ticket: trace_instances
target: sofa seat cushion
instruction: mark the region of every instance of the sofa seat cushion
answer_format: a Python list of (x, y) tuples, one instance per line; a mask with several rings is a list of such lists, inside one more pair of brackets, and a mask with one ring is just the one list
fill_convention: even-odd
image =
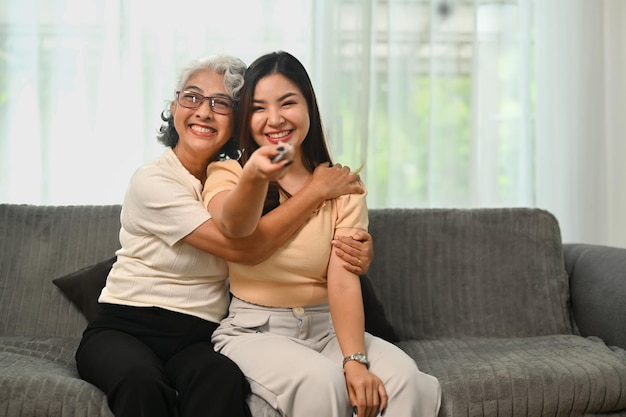
[(527, 338), (496, 339), (476, 338), (404, 341), (397, 344), (413, 357), (421, 370), (437, 377), (442, 387), (443, 394), (440, 416), (448, 417), (473, 415), (490, 416), (568, 415), (578, 416), (626, 410), (626, 397), (623, 392), (626, 385), (626, 352), (621, 349), (608, 347), (598, 338), (585, 338), (573, 335), (555, 335)]
[(62, 417), (113, 417), (106, 402), (106, 398), (100, 390), (79, 378), (74, 363), (74, 352), (79, 340), (74, 337), (52, 338), (22, 337), (0, 337), (0, 416), (41, 416), (52, 415)]
[[(114, 417), (108, 406), (104, 393), (91, 384), (81, 379), (76, 371), (74, 355), (80, 339), (75, 337), (21, 337), (0, 337), (0, 416), (20, 416), (25, 417), (34, 416), (83, 417)], [(260, 397), (251, 395), (248, 401), (253, 417), (280, 417), (279, 413)]]
[[(55, 369), (55, 373), (62, 371), (65, 376), (77, 376), (74, 359), (74, 354), (80, 340), (75, 337), (49, 337), (27, 336), (2, 336), (0, 339), (0, 363), (10, 367), (2, 369), (14, 369), (8, 357), (22, 358), (23, 366), (30, 367), (35, 367), (39, 364), (45, 364)], [(45, 367), (36, 369), (43, 371)]]

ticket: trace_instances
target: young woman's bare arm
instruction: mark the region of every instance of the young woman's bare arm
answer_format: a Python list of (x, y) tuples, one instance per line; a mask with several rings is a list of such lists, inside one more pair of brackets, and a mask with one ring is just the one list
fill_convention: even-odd
[(277, 180), (284, 176), (289, 166), (289, 159), (274, 164), (271, 159), (279, 153), (276, 146), (262, 146), (254, 152), (243, 168), (241, 176), (233, 188), (215, 195), (209, 202), (208, 207), (214, 221), (226, 237), (237, 238), (248, 236), (254, 232), (261, 217), (269, 182)]
[[(333, 324), (342, 353), (344, 357), (359, 353), (367, 354), (364, 337), (364, 310), (360, 282), (358, 276), (342, 268), (341, 262), (335, 254), (331, 254), (328, 270), (328, 289), (329, 303)], [(349, 361), (344, 364), (345, 378), (351, 405), (358, 407), (358, 415), (377, 415), (387, 407), (387, 394), (384, 386), (379, 377), (369, 371), (367, 366), (356, 361)]]

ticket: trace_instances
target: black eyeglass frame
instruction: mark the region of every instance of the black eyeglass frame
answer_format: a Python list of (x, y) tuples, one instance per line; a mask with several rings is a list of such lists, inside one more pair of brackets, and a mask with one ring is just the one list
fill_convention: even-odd
[[(203, 104), (205, 100), (208, 100), (210, 108), (214, 112), (218, 114), (224, 115), (228, 115), (232, 114), (234, 107), (234, 102), (231, 98), (224, 96), (205, 96), (195, 91), (185, 90), (176, 91), (177, 101), (180, 105), (186, 108), (195, 109), (199, 108)], [(191, 95), (197, 98), (199, 100), (191, 105), (187, 103), (181, 101), (181, 93), (184, 93), (186, 95)], [(216, 101), (221, 101), (228, 102), (228, 108), (227, 112), (226, 112), (220, 108), (216, 111)]]

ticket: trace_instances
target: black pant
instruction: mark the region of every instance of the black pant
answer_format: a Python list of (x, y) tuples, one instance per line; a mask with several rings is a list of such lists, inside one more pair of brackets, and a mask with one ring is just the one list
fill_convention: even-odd
[(82, 378), (98, 387), (105, 392), (109, 406), (116, 417), (240, 417), (251, 417), (245, 399), (250, 392), (249, 386), (238, 366), (225, 356), (214, 351), (210, 338), (218, 324), (192, 316), (153, 307), (134, 307), (104, 304), (99, 314), (86, 328), (76, 354), (77, 369)]

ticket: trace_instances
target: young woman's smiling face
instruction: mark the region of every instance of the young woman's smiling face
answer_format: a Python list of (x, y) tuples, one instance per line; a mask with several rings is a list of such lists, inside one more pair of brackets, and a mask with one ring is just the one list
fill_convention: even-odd
[[(177, 147), (183, 148), (204, 158), (212, 158), (232, 136), (234, 124), (232, 113), (228, 115), (219, 114), (213, 111), (208, 100), (204, 100), (198, 108), (194, 109), (183, 107), (176, 101), (172, 102), (171, 109), (174, 119), (174, 124), (179, 137)], [(203, 69), (193, 74), (189, 79), (182, 90), (200, 93), (205, 96), (229, 97), (225, 88), (223, 75), (218, 74), (209, 70)]]
[(282, 142), (288, 142), (293, 146), (296, 153), (309, 132), (310, 122), (307, 102), (301, 91), (293, 82), (283, 75), (275, 73), (260, 79), (255, 86), (253, 102), (254, 109), (251, 119), (251, 132), (256, 143), (261, 146), (269, 144), (278, 144)]

